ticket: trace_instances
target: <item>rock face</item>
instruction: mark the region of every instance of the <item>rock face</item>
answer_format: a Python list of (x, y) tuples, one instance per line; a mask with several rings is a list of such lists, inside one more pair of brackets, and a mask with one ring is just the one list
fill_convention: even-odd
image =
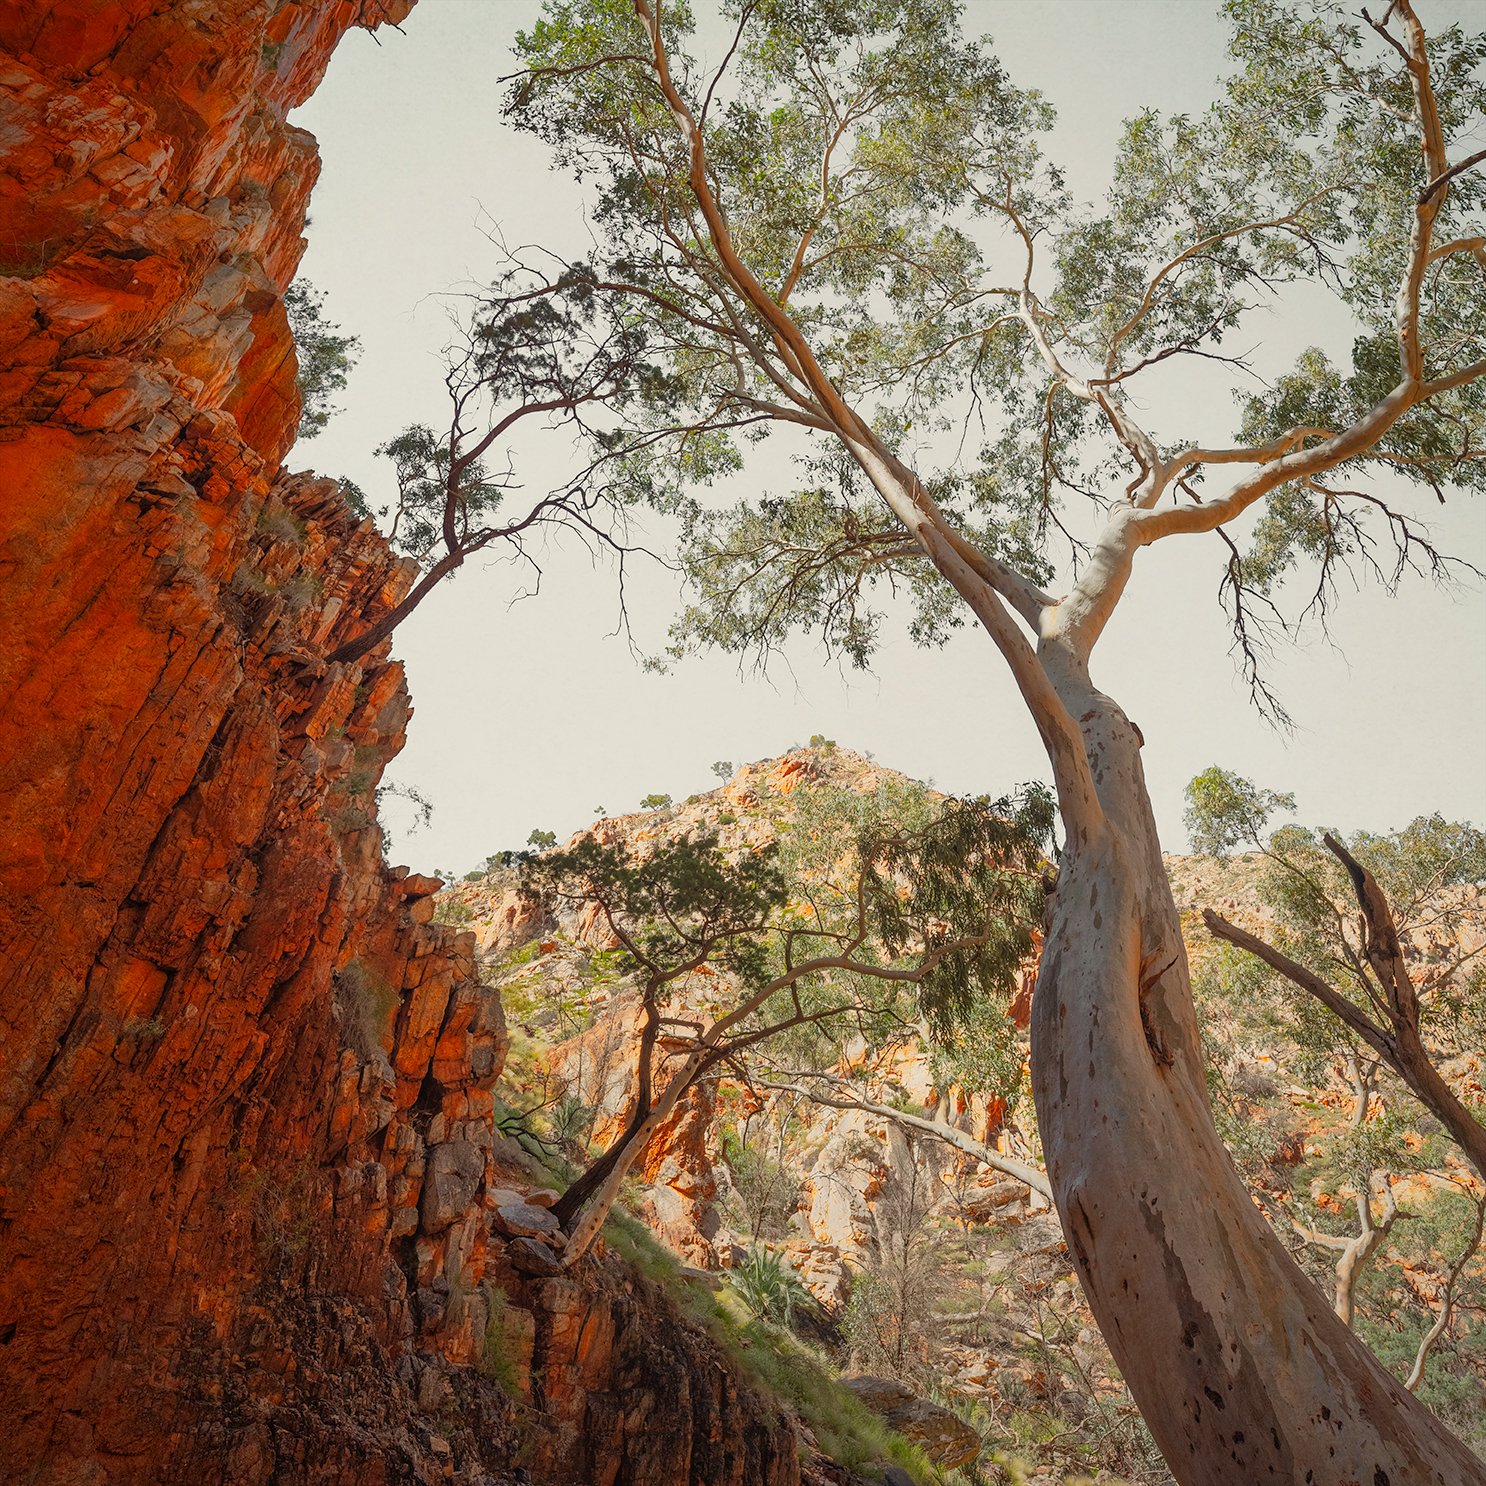
[[(507, 1048), (500, 1002), (475, 976), (472, 938), (430, 924), (437, 882), (384, 867), (373, 791), (403, 739), (410, 708), (401, 668), (381, 650), (350, 666), (321, 659), (406, 589), (412, 574), (346, 507), (334, 482), (279, 472), (299, 416), (293, 349), (281, 297), (299, 259), (304, 207), (318, 168), (312, 140), (284, 118), (313, 88), (345, 29), (403, 19), (409, 0), (46, 0), (0, 8), (0, 82), (7, 114), (0, 174), (0, 687), (0, 965), (0, 1398), (5, 1476), (44, 1486), (66, 1483), (500, 1483), (520, 1479), (517, 1406), (484, 1365), (503, 1285), (528, 1319), (531, 1345), (611, 1407), (604, 1438), (633, 1439), (647, 1417), (671, 1458), (625, 1446), (623, 1473), (583, 1475), (558, 1445), (543, 1446), (544, 1479), (788, 1483), (799, 1479), (793, 1433), (691, 1341), (685, 1357), (698, 1382), (680, 1390), (635, 1354), (662, 1326), (634, 1323), (616, 1298), (606, 1360), (564, 1340), (586, 1302), (508, 1263), (506, 1234), (492, 1227), (501, 1146), (490, 1092)], [(716, 1443), (721, 1422), (747, 1447), (735, 1462)], [(539, 1430), (569, 1443), (564, 1403)]]
[[(541, 1478), (568, 1486), (596, 1486), (600, 1483), (708, 1483), (717, 1486), (794, 1486), (799, 1480), (799, 1451), (793, 1428), (781, 1417), (760, 1409), (756, 1397), (719, 1363), (715, 1350), (700, 1330), (679, 1324), (654, 1287), (604, 1264), (582, 1276), (533, 1277), (521, 1293), (534, 1311), (514, 1329), (531, 1334), (535, 1378), (530, 1393), (546, 1426), (528, 1437)], [(522, 1312), (513, 1308), (505, 1311), (507, 1327)]]

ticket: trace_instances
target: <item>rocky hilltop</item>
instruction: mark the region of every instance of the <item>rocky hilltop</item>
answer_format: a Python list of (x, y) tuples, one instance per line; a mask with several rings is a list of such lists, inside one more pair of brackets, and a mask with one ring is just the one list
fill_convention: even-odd
[[(39, 1486), (77, 1483), (569, 1481), (791, 1483), (800, 1478), (796, 1437), (776, 1405), (730, 1374), (707, 1339), (618, 1263), (590, 1266), (582, 1285), (515, 1269), (492, 1221), (504, 1169), (491, 1092), (508, 1045), (498, 996), (475, 976), (473, 939), (431, 922), (436, 881), (384, 866), (373, 796), (410, 716), (404, 674), (383, 648), (350, 666), (323, 657), (404, 592), (412, 575), (329, 482), (281, 470), (300, 415), (284, 295), (301, 253), (305, 205), (318, 168), (313, 140), (285, 118), (313, 89), (346, 28), (401, 21), (412, 0), (47, 0), (0, 8), (0, 80), (7, 112), (0, 176), (0, 555), (4, 713), (0, 717), (0, 1358), (1, 1476)], [(507, 1293), (522, 1306), (544, 1382), (520, 1404), (492, 1374)]]

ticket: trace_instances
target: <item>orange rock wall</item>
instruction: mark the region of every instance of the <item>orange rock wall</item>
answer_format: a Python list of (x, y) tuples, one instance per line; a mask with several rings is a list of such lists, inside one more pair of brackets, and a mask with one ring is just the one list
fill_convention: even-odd
[[(515, 1486), (535, 1460), (542, 1482), (792, 1486), (800, 1477), (794, 1432), (776, 1411), (731, 1379), (708, 1343), (634, 1285), (611, 1259), (556, 1282), (514, 1267), (490, 1220), (501, 1164), (521, 1158), (495, 1127), (492, 1092), (507, 1045), (499, 998), (475, 977), (473, 937), (430, 925), (436, 882), (385, 868), (374, 810), (377, 779), (402, 743), (410, 707), (401, 667), (382, 650), (349, 667), (322, 658), (410, 583), (409, 568), (347, 510), (334, 483), (279, 471), (298, 419), (294, 353), (281, 297), (301, 256), (304, 210), (318, 167), (313, 140), (284, 118), (314, 87), (346, 28), (403, 19), (413, 0), (32, 0), (0, 6), (0, 1043), (0, 1476), (33, 1486), (299, 1483)], [(510, 1399), (490, 1358), (500, 1286), (540, 1367)]]
[[(293, 349), (281, 297), (299, 259), (305, 205), (319, 166), (311, 138), (284, 117), (313, 88), (346, 27), (402, 19), (412, 0), (56, 0), (0, 10), (7, 126), (0, 166), (0, 689), (0, 1323), (0, 1477), (38, 1482), (443, 1479), (448, 1461), (429, 1431), (390, 1428), (418, 1381), (392, 1353), (467, 1360), (483, 1338), (484, 1314), (453, 1292), (448, 1253), (477, 1281), (488, 1231), (471, 1218), (458, 1238), (421, 1232), (419, 1205), (432, 1121), (447, 1141), (481, 1130), (488, 1162), (492, 1082), (506, 1046), (498, 1000), (476, 984), (468, 941), (426, 926), (433, 883), (399, 880), (382, 866), (373, 791), (410, 714), (401, 668), (381, 654), (356, 667), (328, 667), (317, 658), (410, 575), (370, 528), (359, 528), (332, 482), (278, 474), (298, 418)], [(360, 1396), (337, 1417), (322, 1401), (333, 1390)]]

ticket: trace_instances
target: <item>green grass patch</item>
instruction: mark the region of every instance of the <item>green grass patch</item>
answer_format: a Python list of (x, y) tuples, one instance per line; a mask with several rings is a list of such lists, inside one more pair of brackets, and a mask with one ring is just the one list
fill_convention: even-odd
[(477, 1370), (499, 1386), (511, 1398), (519, 1397), (519, 1379), (515, 1362), (510, 1355), (506, 1324), (507, 1298), (503, 1290), (488, 1280), (483, 1287), (488, 1308), (488, 1317), (485, 1329), (481, 1355), (476, 1364)]
[(807, 1426), (824, 1454), (853, 1471), (868, 1471), (873, 1464), (892, 1463), (907, 1472), (917, 1486), (944, 1486), (945, 1478), (920, 1451), (892, 1430), (839, 1383), (827, 1359), (783, 1328), (751, 1316), (736, 1294), (688, 1282), (680, 1277), (680, 1263), (636, 1217), (616, 1207), (605, 1222), (604, 1238), (609, 1249), (666, 1292), (683, 1314), (704, 1329), (750, 1382)]

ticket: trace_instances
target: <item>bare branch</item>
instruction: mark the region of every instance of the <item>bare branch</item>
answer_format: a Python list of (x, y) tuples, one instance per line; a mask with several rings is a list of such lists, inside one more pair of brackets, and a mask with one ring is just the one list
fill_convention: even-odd
[(1431, 1352), (1447, 1330), (1453, 1318), (1455, 1303), (1455, 1287), (1466, 1266), (1479, 1250), (1486, 1221), (1486, 1197), (1473, 1200), (1475, 1207), (1475, 1220), (1471, 1234), (1445, 1278), (1439, 1295), (1440, 1306), (1434, 1322), (1421, 1338), (1413, 1365), (1403, 1387), (1414, 1392), (1423, 1380), (1426, 1365)]
[[(897, 1108), (840, 1092), (850, 1087), (845, 1081), (828, 1074), (812, 1072), (795, 1076), (810, 1079), (812, 1083), (762, 1081), (762, 1086), (776, 1091), (797, 1093), (815, 1104), (843, 1110), (861, 1110), (928, 1134), (993, 1169), (1022, 1183), (1052, 1201), (1052, 1191), (1046, 1174), (1038, 1168), (1006, 1156), (947, 1123), (917, 1116)], [(837, 1091), (834, 1096), (820, 1091), (818, 1083), (824, 1083)]]

